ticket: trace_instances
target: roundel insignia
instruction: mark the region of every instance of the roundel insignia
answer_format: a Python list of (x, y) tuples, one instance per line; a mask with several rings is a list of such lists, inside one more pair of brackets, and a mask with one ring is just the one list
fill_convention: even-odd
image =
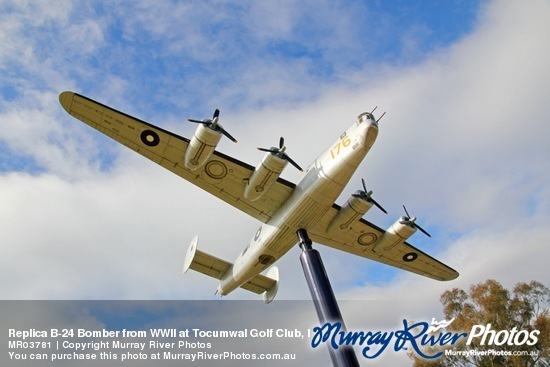
[(155, 131), (151, 130), (145, 130), (141, 133), (140, 137), (142, 142), (146, 145), (152, 147), (157, 146), (160, 142), (160, 138), (158, 134)]
[[(227, 166), (223, 163), (219, 161), (215, 160), (208, 162), (205, 167), (205, 171), (208, 176), (214, 179), (220, 179), (224, 178), (227, 174), (228, 170), (227, 171)], [(191, 163), (196, 164), (198, 164), (198, 161), (194, 162)]]
[(374, 244), (377, 241), (378, 237), (373, 233), (368, 232), (363, 234), (358, 237), (357, 242), (361, 245), (366, 246)]
[(402, 257), (403, 261), (407, 262), (411, 262), (417, 259), (419, 254), (412, 252), (406, 254)]

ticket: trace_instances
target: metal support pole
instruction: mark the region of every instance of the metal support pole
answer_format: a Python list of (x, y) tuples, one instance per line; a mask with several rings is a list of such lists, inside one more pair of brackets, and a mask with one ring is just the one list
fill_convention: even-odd
[[(300, 229), (296, 232), (300, 240), (300, 247), (302, 251), (300, 259), (304, 273), (315, 307), (321, 326), (328, 322), (331, 323), (340, 322), (342, 326), (342, 331), (345, 331), (345, 325), (322, 261), (321, 257), (318, 251), (312, 248), (312, 242), (305, 229)], [(358, 361), (352, 346), (343, 346), (338, 349), (334, 349), (329, 345), (327, 345), (332, 362), (334, 367), (359, 367)]]

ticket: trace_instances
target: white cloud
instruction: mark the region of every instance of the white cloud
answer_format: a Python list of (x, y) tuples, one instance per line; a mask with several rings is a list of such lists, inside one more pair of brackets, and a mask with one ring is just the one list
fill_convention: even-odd
[(98, 22), (90, 19), (86, 19), (82, 23), (74, 24), (70, 24), (67, 28), (64, 35), (66, 38), (65, 42), (78, 50), (83, 54), (88, 55), (98, 51), (100, 47), (105, 45), (105, 39), (102, 28)]
[(20, 42), (21, 38), (25, 38), (29, 39), (37, 36), (37, 29), (53, 22), (65, 22), (72, 9), (70, 1), (60, 1), (54, 7), (47, 1), (4, 1), (2, 5), (7, 11), (0, 13), (0, 34), (1, 46), (3, 51), (0, 57), (0, 61), (5, 62), (6, 59), (14, 59), (24, 57), (23, 55), (33, 52), (31, 44)]
[[(381, 127), (379, 141), (368, 158), (371, 174), (383, 184), (376, 197), (393, 195), (401, 200), (413, 199), (415, 211), (422, 213), (423, 220), (443, 227), (444, 231), (459, 232), (459, 237), (442, 246), (446, 249), (437, 256), (462, 273), (457, 280), (447, 283), (438, 283), (406, 273), (399, 274), (392, 283), (380, 285), (368, 283), (363, 287), (353, 287), (341, 293), (340, 298), (395, 300), (410, 317), (430, 317), (440, 311), (436, 296), (453, 287), (467, 289), (469, 285), (492, 277), (510, 289), (516, 282), (527, 282), (533, 279), (548, 283), (546, 266), (550, 253), (545, 243), (549, 233), (546, 223), (549, 218), (547, 157), (550, 152), (546, 140), (550, 133), (545, 117), (546, 111), (544, 98), (550, 87), (550, 74), (544, 65), (550, 61), (550, 51), (543, 35), (549, 31), (545, 19), (549, 13), (548, 4), (543, 2), (532, 3), (519, 11), (514, 2), (494, 2), (486, 11), (476, 31), (448, 49), (441, 50), (433, 57), (417, 67), (401, 70), (399, 76), (386, 81), (386, 86), (370, 94), (391, 101), (391, 108)], [(368, 326), (379, 320), (397, 320), (383, 310), (373, 315), (369, 312), (349, 312), (350, 318), (361, 318)], [(517, 28), (509, 26), (521, 22)], [(405, 357), (400, 364), (407, 365)], [(412, 244), (419, 240), (414, 236)]]

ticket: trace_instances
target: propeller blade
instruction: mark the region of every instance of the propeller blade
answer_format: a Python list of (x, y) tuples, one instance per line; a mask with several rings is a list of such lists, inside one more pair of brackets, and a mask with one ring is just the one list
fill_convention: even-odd
[(403, 207), (406, 214), (406, 217), (410, 220), (411, 217), (408, 212), (404, 204)]
[(419, 224), (414, 223), (414, 226), (419, 230), (426, 235), (431, 238), (431, 236), (428, 232), (418, 225)]
[(190, 122), (195, 123), (199, 123), (207, 125), (207, 126), (211, 124), (211, 121), (207, 120), (198, 120), (187, 118), (187, 121)]
[(296, 168), (300, 171), (303, 172), (303, 169), (293, 160), (286, 154), (284, 154), (283, 157), (283, 159), (285, 159), (290, 163)]
[(270, 148), (272, 149), (262, 148), (258, 147), (257, 149), (261, 151), (273, 153), (275, 154), (279, 152), (278, 151), (277, 149)]
[(235, 143), (237, 143), (237, 140), (232, 136), (220, 125), (218, 125), (218, 128), (220, 132), (228, 138)]
[(388, 214), (388, 212), (377, 202), (372, 198), (370, 198), (370, 199), (375, 206), (383, 212), (383, 213)]
[(279, 143), (279, 148), (282, 149), (284, 145), (284, 139), (285, 138), (281, 137)]

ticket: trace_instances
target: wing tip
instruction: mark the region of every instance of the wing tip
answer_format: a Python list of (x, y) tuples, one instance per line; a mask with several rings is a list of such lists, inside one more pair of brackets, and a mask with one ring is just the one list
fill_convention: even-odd
[(457, 279), (459, 277), (459, 273), (456, 270), (452, 269), (452, 274), (449, 276), (440, 280), (445, 281), (451, 281)]
[(64, 91), (59, 94), (59, 100), (62, 107), (68, 112), (70, 112), (71, 107), (73, 99), (75, 93), (70, 91)]

